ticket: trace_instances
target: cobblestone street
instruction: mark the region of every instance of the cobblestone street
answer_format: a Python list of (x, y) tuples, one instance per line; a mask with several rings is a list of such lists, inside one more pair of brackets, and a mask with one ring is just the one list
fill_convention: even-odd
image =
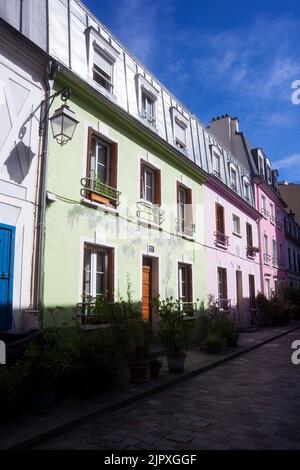
[(160, 449), (164, 450), (231, 449), (300, 449), (300, 368), (291, 364), (291, 342), (300, 338), (300, 331), (295, 331), (200, 376), (189, 380), (131, 406), (92, 421), (39, 446), (38, 449), (109, 449), (149, 450)]

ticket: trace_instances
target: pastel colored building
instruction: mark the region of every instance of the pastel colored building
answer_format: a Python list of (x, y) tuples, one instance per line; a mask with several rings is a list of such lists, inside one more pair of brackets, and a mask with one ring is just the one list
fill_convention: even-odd
[(239, 126), (238, 119), (226, 115), (213, 120), (210, 124), (211, 129), (233, 153), (236, 159), (244, 165), (250, 173), (250, 177), (254, 185), (254, 197), (256, 209), (261, 215), (258, 223), (259, 245), (260, 250), (261, 284), (260, 290), (269, 298), (276, 289), (277, 283), (286, 280), (286, 250), (285, 237), (283, 223), (285, 204), (280, 195), (277, 182), (278, 172), (272, 169), (270, 160), (265, 155), (261, 148), (252, 148), (244, 133), (239, 130)]
[(47, 65), (47, 61), (39, 50), (0, 18), (0, 114), (1, 118), (0, 133), (0, 331), (14, 330), (23, 331), (24, 327), (23, 314), (29, 309), (35, 308), (36, 296), (37, 274), (35, 269), (37, 229), (40, 145), (39, 129), (40, 105), (45, 96), (44, 76)]

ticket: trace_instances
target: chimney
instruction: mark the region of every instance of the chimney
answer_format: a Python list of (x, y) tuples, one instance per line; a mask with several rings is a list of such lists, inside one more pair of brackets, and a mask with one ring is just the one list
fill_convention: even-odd
[(230, 150), (232, 150), (231, 141), (231, 136), (232, 132), (231, 125), (231, 120), (230, 116), (227, 114), (225, 115), (217, 116), (211, 120), (208, 127), (217, 138)]

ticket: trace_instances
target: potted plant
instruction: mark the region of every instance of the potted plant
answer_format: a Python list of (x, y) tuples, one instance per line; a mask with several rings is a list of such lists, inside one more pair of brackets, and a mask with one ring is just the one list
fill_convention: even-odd
[(174, 373), (178, 373), (183, 372), (186, 355), (185, 352), (189, 344), (191, 336), (191, 323), (185, 319), (184, 313), (181, 308), (179, 301), (172, 301), (172, 298), (158, 302), (158, 307), (160, 319), (159, 330), (160, 339), (163, 347), (166, 348), (169, 372)]
[(58, 349), (57, 334), (55, 329), (43, 330), (40, 337), (30, 342), (24, 353), (24, 362), (29, 378), (31, 389), (31, 400), (35, 411), (42, 413), (49, 412), (55, 400), (55, 386), (60, 374), (60, 357), (58, 353)]
[(106, 204), (106, 205), (110, 203), (110, 199), (109, 198), (105, 193), (105, 184), (100, 177), (96, 177), (93, 181), (92, 185), (91, 198), (92, 201), (98, 202), (102, 204)]
[(131, 376), (130, 379), (131, 382), (136, 384), (143, 383), (147, 380), (148, 370), (148, 352), (147, 347), (143, 345), (139, 345), (134, 349), (129, 366)]
[(149, 361), (150, 377), (153, 378), (157, 378), (159, 375), (160, 370), (162, 366), (162, 363), (158, 358), (154, 358)]
[(209, 335), (206, 342), (206, 349), (207, 353), (214, 354), (219, 354), (223, 351), (224, 347), (225, 340), (222, 338), (220, 334), (214, 333), (210, 335)]

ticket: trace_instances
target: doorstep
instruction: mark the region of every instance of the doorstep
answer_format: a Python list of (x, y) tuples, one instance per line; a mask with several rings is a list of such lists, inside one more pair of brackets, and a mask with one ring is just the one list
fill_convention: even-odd
[(185, 370), (183, 374), (168, 374), (166, 357), (161, 358), (163, 363), (160, 376), (156, 379), (150, 379), (144, 384), (136, 385), (128, 383), (120, 389), (108, 392), (89, 399), (82, 399), (70, 397), (55, 406), (52, 412), (46, 415), (33, 415), (28, 412), (21, 414), (16, 420), (5, 423), (0, 423), (0, 449), (29, 449), (60, 434), (68, 431), (98, 416), (123, 408), (152, 395), (207, 371), (269, 342), (300, 328), (300, 322), (293, 322), (288, 325), (272, 328), (263, 328), (254, 332), (244, 332), (240, 334), (239, 346), (235, 348), (228, 348), (222, 355), (211, 355), (200, 352), (195, 349), (189, 351), (187, 355)]

